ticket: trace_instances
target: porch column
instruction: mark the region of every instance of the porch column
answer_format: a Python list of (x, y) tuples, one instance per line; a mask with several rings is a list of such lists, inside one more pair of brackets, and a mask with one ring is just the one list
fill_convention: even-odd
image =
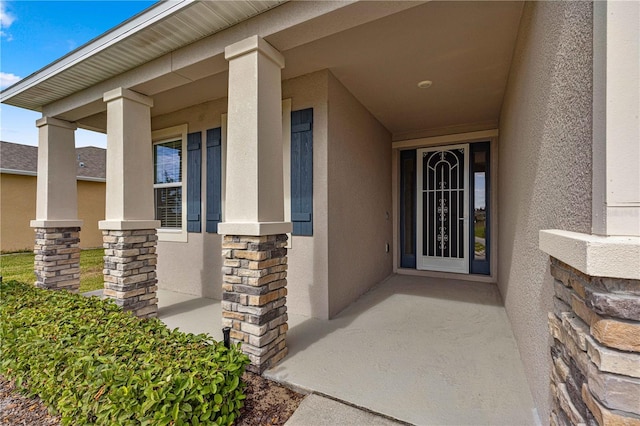
[(540, 232), (540, 248), (551, 256), (550, 273), (554, 279), (554, 312), (549, 314), (549, 326), (552, 337), (551, 387), (553, 402), (550, 424), (640, 424), (640, 117), (640, 4), (636, 2), (594, 2), (593, 51), (594, 84), (593, 101), (593, 214), (591, 235), (558, 230), (544, 230)]
[(640, 42), (640, 5), (636, 2), (615, 2), (594, 2), (594, 48), (593, 52), (594, 74), (593, 118), (593, 214), (592, 233), (599, 235), (617, 235), (640, 236)]
[(225, 218), (218, 228), (223, 237), (223, 325), (231, 327), (231, 337), (234, 342), (242, 342), (243, 351), (251, 358), (250, 371), (261, 373), (284, 357), (287, 352), (285, 337), (287, 329), (286, 284), (286, 233), (291, 232), (292, 224), (284, 221), (283, 188), (281, 70), (284, 66), (284, 58), (278, 51), (258, 36), (253, 36), (225, 48), (225, 56), (229, 63), (229, 81)]
[(105, 220), (98, 223), (103, 234), (104, 258), (104, 295), (115, 300), (117, 305), (139, 317), (155, 317), (157, 312), (156, 246), (157, 240), (156, 230), (161, 222), (154, 220), (153, 168), (150, 109), (153, 104), (152, 99), (127, 89), (120, 88), (105, 93), (103, 98), (107, 105), (107, 155)]
[(77, 194), (75, 141), (74, 137), (77, 126), (73, 123), (49, 117), (43, 117), (35, 122), (39, 130), (36, 217), (30, 224), (36, 232), (34, 251), (35, 255), (34, 268), (37, 287), (56, 290), (63, 289), (73, 292), (78, 292), (80, 283), (80, 262), (79, 233), (82, 222), (77, 215)]

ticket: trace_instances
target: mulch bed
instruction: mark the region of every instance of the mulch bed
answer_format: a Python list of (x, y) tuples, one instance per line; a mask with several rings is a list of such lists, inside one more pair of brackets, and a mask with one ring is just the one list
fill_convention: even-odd
[(60, 424), (60, 417), (49, 415), (48, 410), (39, 398), (28, 398), (18, 393), (15, 388), (14, 382), (6, 379), (0, 375), (0, 424), (5, 425), (27, 426), (28, 425), (51, 426)]
[[(245, 405), (241, 410), (241, 416), (235, 425), (244, 426), (272, 426), (283, 425), (298, 407), (304, 396), (263, 377), (248, 372), (243, 375), (243, 379), (247, 384)], [(60, 422), (60, 416), (51, 416), (46, 408), (39, 398), (27, 398), (17, 392), (13, 382), (0, 375), (0, 425), (23, 426), (31, 425), (46, 426), (58, 426)]]

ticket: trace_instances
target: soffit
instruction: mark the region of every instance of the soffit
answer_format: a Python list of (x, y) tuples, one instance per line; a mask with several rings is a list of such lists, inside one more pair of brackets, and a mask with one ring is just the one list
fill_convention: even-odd
[[(394, 139), (428, 136), (456, 131), (468, 131), (497, 127), (523, 6), (523, 2), (430, 2), (307, 44), (284, 52), (286, 61), (283, 79), (326, 68), (394, 135)], [(428, 89), (418, 89), (417, 82), (432, 79), (433, 85)]]
[(173, 2), (161, 2), (43, 69), (2, 92), (3, 103), (34, 110), (40, 111), (42, 106), (58, 100), (141, 65), (172, 51), (227, 28), (285, 2), (287, 0), (199, 1), (184, 0)]

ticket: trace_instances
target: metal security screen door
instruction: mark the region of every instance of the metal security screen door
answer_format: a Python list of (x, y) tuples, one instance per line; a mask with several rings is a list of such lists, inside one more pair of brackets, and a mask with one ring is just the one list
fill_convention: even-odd
[(450, 272), (469, 273), (468, 248), (469, 235), (468, 204), (469, 144), (417, 150), (417, 182), (418, 200), (417, 228), (417, 269)]

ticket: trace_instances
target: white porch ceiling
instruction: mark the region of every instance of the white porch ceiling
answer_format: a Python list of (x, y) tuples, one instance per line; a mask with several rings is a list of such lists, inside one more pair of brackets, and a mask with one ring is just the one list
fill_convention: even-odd
[[(497, 126), (523, 6), (522, 2), (478, 2), (433, 1), (307, 44), (285, 52), (286, 66), (283, 72), (285, 78), (310, 72), (317, 69), (328, 68), (371, 113), (393, 134), (395, 139), (493, 128)], [(434, 83), (430, 89), (418, 89), (417, 82), (430, 79)]]

